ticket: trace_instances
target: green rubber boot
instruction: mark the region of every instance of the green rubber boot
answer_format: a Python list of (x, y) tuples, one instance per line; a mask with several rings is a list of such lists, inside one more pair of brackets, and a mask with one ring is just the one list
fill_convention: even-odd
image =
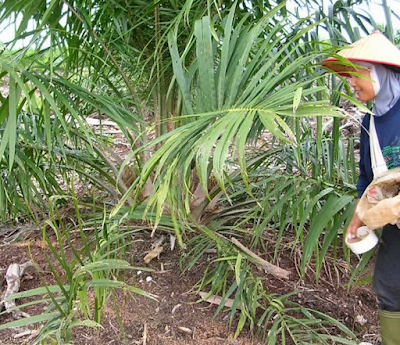
[(400, 345), (400, 312), (392, 312), (384, 310), (380, 310), (379, 312), (381, 332), (382, 341), (382, 345)]

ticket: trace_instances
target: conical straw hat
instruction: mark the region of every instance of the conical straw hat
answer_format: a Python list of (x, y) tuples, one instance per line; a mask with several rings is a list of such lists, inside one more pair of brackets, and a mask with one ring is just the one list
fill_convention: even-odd
[[(400, 67), (400, 50), (393, 44), (379, 31), (375, 31), (370, 35), (355, 42), (348, 47), (340, 51), (338, 55), (350, 61), (360, 61), (383, 64), (393, 66)], [(324, 67), (331, 69), (343, 75), (347, 73), (343, 73), (346, 69), (337, 58), (332, 57), (324, 60), (322, 63)]]

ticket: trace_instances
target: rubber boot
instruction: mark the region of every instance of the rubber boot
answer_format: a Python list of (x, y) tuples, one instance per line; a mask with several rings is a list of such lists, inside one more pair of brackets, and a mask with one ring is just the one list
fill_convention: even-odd
[(381, 332), (382, 341), (382, 345), (400, 345), (400, 312), (392, 312), (384, 310), (380, 310), (379, 312)]

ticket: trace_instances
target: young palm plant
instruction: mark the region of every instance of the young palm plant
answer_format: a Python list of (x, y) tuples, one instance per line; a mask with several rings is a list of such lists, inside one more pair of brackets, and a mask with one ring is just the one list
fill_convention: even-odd
[[(222, 309), (227, 298), (233, 296), (234, 301), (231, 310), (231, 321), (240, 307), (237, 335), (248, 320), (251, 327), (270, 332), (264, 333), (268, 343), (284, 342), (287, 337), (300, 344), (318, 341), (326, 344), (333, 340), (344, 343), (350, 343), (347, 337), (354, 339), (354, 334), (341, 324), (340, 329), (345, 333), (340, 336), (330, 335), (322, 325), (332, 321), (328, 316), (292, 305), (287, 296), (277, 297), (269, 294), (259, 278), (251, 270), (252, 257), (235, 246), (228, 237), (246, 233), (252, 236), (256, 245), (272, 218), (279, 217), (281, 226), (277, 242), (282, 235), (286, 224), (300, 222), (299, 237), (304, 241), (302, 228), (310, 218), (314, 218), (315, 225), (305, 243), (304, 267), (309, 261), (322, 230), (329, 226), (323, 251), (327, 249), (349, 212), (340, 213), (354, 197), (337, 195), (334, 190), (311, 179), (300, 180), (300, 168), (296, 167), (294, 158), (288, 158), (283, 171), (268, 174), (271, 163), (264, 157), (253, 162), (254, 171), (249, 171), (245, 156), (248, 143), (267, 131), (280, 141), (294, 146), (301, 145), (290, 125), (291, 120), (306, 116), (342, 116), (338, 109), (328, 105), (329, 101), (324, 94), (325, 88), (320, 82), (325, 76), (312, 73), (313, 65), (322, 54), (312, 51), (304, 53), (303, 48), (305, 43), (301, 38), (318, 24), (309, 25), (307, 20), (299, 21), (291, 34), (281, 34), (290, 22), (280, 14), (284, 4), (268, 12), (254, 25), (248, 25), (246, 16), (235, 22), (235, 4), (228, 14), (221, 19), (206, 16), (195, 23), (193, 37), (184, 51), (180, 52), (177, 45), (178, 31), (169, 33), (169, 44), (176, 82), (179, 87), (179, 103), (183, 115), (176, 118), (179, 127), (151, 142), (142, 149), (164, 142), (144, 166), (142, 174), (132, 185), (112, 214), (119, 212), (127, 197), (135, 193), (133, 209), (140, 204), (139, 196), (148, 178), (153, 177), (154, 190), (146, 205), (147, 211), (154, 209), (156, 214), (154, 228), (167, 210), (174, 222), (176, 235), (181, 246), (185, 246), (185, 235), (180, 224), (187, 224), (200, 234), (189, 243), (192, 249), (188, 257), (188, 267), (192, 267), (211, 246), (217, 249), (218, 259), (212, 264), (199, 285), (199, 289), (209, 288), (205, 298), (214, 294), (223, 296), (218, 312)], [(203, 207), (222, 195), (232, 207), (210, 219), (197, 211), (196, 207)], [(254, 223), (254, 229), (249, 231), (240, 227)], [(242, 184), (241, 192), (235, 192), (235, 183)], [(292, 207), (294, 214), (291, 218), (285, 207)], [(193, 195), (198, 203), (193, 206)], [(237, 203), (241, 196), (244, 204)], [(290, 163), (293, 168), (285, 172)], [(331, 194), (326, 203), (324, 197)], [(295, 317), (296, 313), (301, 313), (302, 317)]]
[(195, 187), (192, 171), (194, 166), (205, 196), (210, 197), (210, 185), (216, 185), (229, 197), (226, 190), (228, 174), (235, 170), (240, 173), (244, 182), (248, 187), (248, 180), (245, 159), (245, 145), (266, 130), (283, 142), (297, 145), (294, 133), (284, 118), (295, 118), (305, 116), (341, 116), (339, 110), (328, 105), (328, 100), (319, 100), (315, 96), (326, 88), (316, 84), (323, 76), (312, 77), (306, 69), (318, 58), (318, 53), (299, 54), (298, 50), (304, 43), (299, 39), (317, 24), (308, 26), (305, 20), (298, 24), (305, 26), (292, 35), (282, 37), (280, 29), (285, 23), (285, 18), (281, 18), (279, 25), (272, 24), (271, 19), (278, 15), (282, 4), (266, 14), (255, 26), (246, 24), (246, 17), (234, 26), (235, 6), (222, 21), (221, 30), (217, 32), (207, 16), (196, 22), (193, 40), (197, 51), (191, 56), (189, 47), (180, 57), (176, 43), (176, 32), (170, 34), (170, 49), (184, 115), (178, 118), (182, 125), (148, 144), (154, 145), (162, 141), (166, 142), (144, 166), (142, 175), (130, 188), (138, 195), (155, 168), (155, 190), (148, 203), (148, 208), (156, 206), (158, 218), (162, 213), (166, 201), (175, 217), (190, 216), (190, 202), (191, 190)]

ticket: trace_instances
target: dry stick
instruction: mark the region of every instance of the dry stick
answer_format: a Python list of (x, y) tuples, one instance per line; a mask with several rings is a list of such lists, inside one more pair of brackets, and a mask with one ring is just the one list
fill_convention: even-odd
[(144, 325), (143, 336), (142, 334), (143, 345), (146, 345), (147, 343), (147, 324), (145, 321)]
[(26, 330), (22, 332), (14, 335), (13, 337), (14, 339), (18, 339), (22, 337), (29, 336), (24, 342), (24, 344), (28, 343), (31, 339), (35, 338), (39, 333), (39, 330)]
[(153, 249), (160, 247), (161, 247), (161, 246), (165, 240), (166, 238), (163, 234), (159, 239), (152, 244), (151, 247)]
[(255, 259), (256, 263), (261, 265), (265, 272), (273, 275), (279, 278), (288, 279), (291, 272), (288, 271), (270, 263), (263, 259), (246, 247), (235, 238), (231, 237), (231, 242), (241, 249), (243, 251), (254, 259)]
[(30, 315), (17, 309), (15, 309), (16, 307), (15, 299), (9, 298), (19, 291), (20, 285), (20, 280), (24, 273), (26, 269), (31, 268), (29, 267), (34, 267), (32, 261), (28, 261), (25, 263), (20, 265), (15, 263), (9, 266), (5, 277), (7, 282), (7, 289), (4, 296), (0, 302), (0, 310), (3, 304), (4, 304), (6, 311), (13, 309), (10, 312), (15, 319), (18, 319), (24, 317), (30, 317)]
[[(205, 301), (211, 304), (220, 305), (222, 301), (222, 297), (214, 295), (210, 295), (209, 297), (206, 296), (210, 293), (206, 292), (199, 292), (200, 297)], [(225, 301), (224, 306), (230, 308), (233, 306), (234, 300), (230, 298), (226, 298)], [(238, 303), (236, 308), (239, 310), (242, 310), (241, 305), (242, 304)]]

